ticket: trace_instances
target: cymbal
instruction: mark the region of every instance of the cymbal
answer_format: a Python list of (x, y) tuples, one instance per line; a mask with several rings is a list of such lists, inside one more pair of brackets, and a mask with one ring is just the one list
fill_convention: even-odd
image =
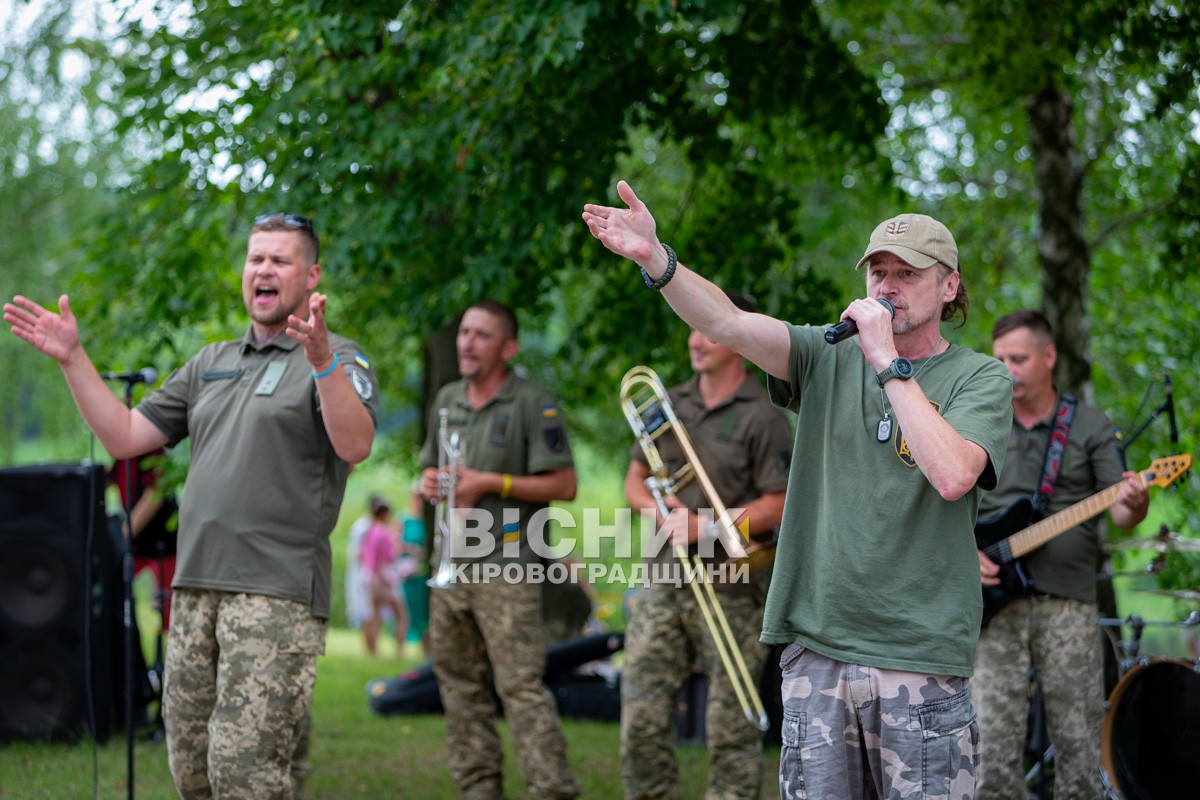
[(1126, 549), (1152, 550), (1160, 552), (1200, 552), (1200, 538), (1187, 538), (1178, 533), (1172, 532), (1165, 534), (1141, 538), (1134, 538), (1104, 542), (1102, 547), (1107, 551)]
[(1188, 589), (1190, 590), (1174, 590), (1152, 589), (1140, 589), (1135, 591), (1173, 597), (1177, 599), (1200, 601), (1200, 590)]

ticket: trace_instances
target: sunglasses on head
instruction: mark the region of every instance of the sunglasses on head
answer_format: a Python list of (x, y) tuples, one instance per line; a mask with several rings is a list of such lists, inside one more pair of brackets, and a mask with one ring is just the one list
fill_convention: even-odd
[(254, 225), (259, 226), (276, 220), (280, 220), (287, 225), (299, 229), (304, 230), (310, 233), (314, 232), (314, 225), (311, 219), (302, 215), (290, 213), (275, 212), (275, 213), (262, 214), (254, 218)]

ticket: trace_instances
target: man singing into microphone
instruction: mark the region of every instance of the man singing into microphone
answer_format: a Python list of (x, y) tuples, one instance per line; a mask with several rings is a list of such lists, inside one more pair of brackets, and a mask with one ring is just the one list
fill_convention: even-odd
[(336, 522), (351, 464), (365, 460), (372, 448), (378, 397), (376, 378), (355, 343), (326, 329), (326, 295), (314, 292), (321, 276), (318, 238), (310, 218), (277, 212), (254, 219), (242, 273), (243, 300), (251, 322), (242, 338), (208, 344), (131, 410), (108, 389), (86, 352), (66, 294), (59, 297), (57, 313), (19, 295), (3, 309), (14, 334), (58, 362), (85, 421), (113, 458), (130, 458), (191, 437), (191, 459), (179, 517), (178, 550), (163, 700), (169, 766), (181, 798), (298, 798), (307, 769), (308, 729), (318, 656), (322, 653), (330, 606), (331, 562), (329, 536)]
[[(617, 190), (628, 209), (586, 205), (582, 216), (592, 234), (610, 250), (639, 264), (644, 278), (694, 330), (744, 356), (767, 372), (772, 401), (799, 414), (774, 575), (764, 614), (762, 641), (789, 644), (782, 655), (784, 714), (780, 775), (782, 797), (859, 797), (869, 785), (879, 797), (972, 797), (978, 758), (978, 731), (968, 689), (982, 609), (973, 528), (981, 492), (996, 485), (1011, 420), (1011, 382), (1003, 364), (942, 339), (940, 323), (967, 311), (967, 301), (952, 235), (940, 222), (919, 214), (902, 214), (878, 225), (857, 267), (866, 266), (866, 298), (854, 300), (840, 316), (857, 324), (858, 340), (828, 345), (822, 327), (800, 326), (735, 308), (722, 290), (677, 262), (674, 251), (658, 241), (654, 217), (623, 180)], [(889, 300), (894, 317), (878, 299)]]

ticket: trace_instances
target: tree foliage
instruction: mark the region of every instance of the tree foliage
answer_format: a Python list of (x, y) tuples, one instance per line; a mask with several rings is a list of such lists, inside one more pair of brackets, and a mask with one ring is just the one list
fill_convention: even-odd
[(164, 25), (126, 18), (114, 59), (118, 133), (137, 142), (147, 156), (95, 246), (89, 286), (109, 302), (88, 309), (90, 323), (109, 336), (135, 314), (134, 334), (154, 357), (170, 361), (182, 355), (181, 332), (227, 330), (239, 312), (230, 281), (250, 218), (265, 210), (287, 209), (315, 216), (324, 240), (324, 288), (333, 295), (333, 323), (361, 340), (386, 375), (412, 374), (422, 339), (475, 299), (491, 295), (519, 307), (529, 323), (528, 364), (573, 402), (613, 395), (620, 372), (637, 361), (678, 356), (684, 334), (656, 297), (639, 289), (638, 274), (590, 241), (578, 217), (585, 202), (607, 199), (618, 173), (661, 159), (665, 167), (632, 174), (663, 220), (664, 236), (718, 279), (757, 295), (773, 310), (804, 318), (835, 316), (841, 305), (832, 282), (802, 258), (815, 219), (830, 231), (830, 211), (809, 203), (816, 177), (835, 182), (848, 168), (886, 178), (875, 162), (874, 145), (887, 117), (872, 83), (831, 39), (810, 3), (528, 1), (452, 3), (332, 2), (253, 3), (213, 0)]
[[(418, 393), (423, 340), (475, 298), (492, 295), (522, 310), (525, 364), (575, 408), (600, 410), (596, 425), (618, 425), (613, 397), (620, 373), (636, 362), (652, 363), (674, 379), (684, 367), (682, 326), (632, 269), (591, 241), (578, 218), (585, 201), (610, 201), (617, 177), (628, 178), (655, 213), (661, 235), (691, 264), (730, 288), (752, 293), (770, 313), (802, 321), (831, 320), (862, 285), (849, 268), (873, 222), (899, 210), (923, 210), (945, 220), (958, 237), (973, 308), (961, 341), (986, 350), (991, 320), (1018, 306), (1045, 306), (1060, 326), (1067, 386), (1093, 380), (1097, 401), (1128, 429), (1140, 422), (1135, 404), (1160, 372), (1186, 370), (1200, 334), (1195, 303), (1180, 302), (1200, 229), (1195, 108), (1200, 33), (1191, 8), (1152, 0), (1046, 3), (1030, 0), (811, 2), (508, 0), (451, 3), (210, 0), (193, 4), (127, 4), (117, 32), (72, 44), (91, 59), (95, 107), (108, 109), (129, 170), (105, 179), (117, 190), (105, 225), (84, 230), (88, 248), (78, 305), (90, 335), (133, 364), (147, 358), (166, 370), (206, 339), (229, 335), (245, 324), (235, 288), (246, 232), (255, 213), (284, 209), (313, 215), (321, 229), (334, 326), (360, 340), (387, 379), (393, 407)], [(1180, 403), (1187, 437), (1200, 416)], [(1159, 425), (1138, 446), (1164, 446)], [(1181, 399), (1190, 387), (1187, 372), (1174, 383)]]

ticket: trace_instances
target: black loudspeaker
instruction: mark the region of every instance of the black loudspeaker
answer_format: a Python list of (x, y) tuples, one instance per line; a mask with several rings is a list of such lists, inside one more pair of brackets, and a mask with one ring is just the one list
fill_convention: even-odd
[(113, 583), (119, 567), (104, 513), (105, 474), (99, 465), (63, 464), (0, 469), (0, 742), (22, 739), (71, 739), (87, 733), (99, 741), (105, 741), (112, 725), (115, 670), (113, 620), (121, 605), (120, 586)]

